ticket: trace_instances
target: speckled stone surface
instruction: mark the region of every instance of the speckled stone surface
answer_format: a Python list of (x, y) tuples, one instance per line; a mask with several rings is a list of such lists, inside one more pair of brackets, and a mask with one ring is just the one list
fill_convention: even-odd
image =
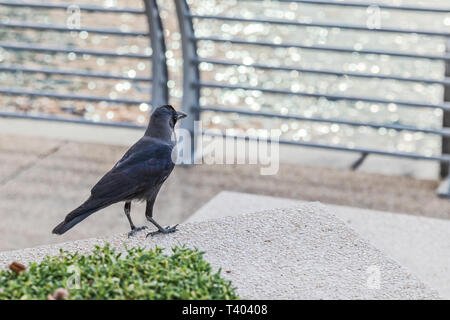
[[(41, 259), (46, 255), (58, 254), (60, 248), (72, 251), (88, 252), (96, 245), (109, 241), (117, 249), (126, 246), (144, 246), (150, 248), (157, 246), (167, 248), (184, 244), (190, 247), (196, 247), (206, 252), (205, 257), (215, 269), (222, 268), (224, 277), (232, 280), (242, 298), (253, 299), (437, 299), (438, 294), (409, 273), (401, 266), (364, 240), (344, 223), (328, 212), (325, 206), (315, 203), (307, 203), (288, 209), (276, 209), (234, 217), (226, 217), (209, 221), (183, 224), (179, 226), (179, 231), (173, 234), (145, 238), (145, 231), (130, 239), (123, 235), (77, 241), (16, 251), (0, 252), (0, 266), (4, 267), (14, 260), (24, 263)], [(373, 270), (379, 270), (379, 278), (374, 277)]]
[[(443, 298), (450, 299), (450, 220), (439, 219), (387, 212), (327, 204), (326, 206), (334, 214), (345, 222), (365, 239), (438, 291)], [(284, 208), (295, 207), (303, 203), (296, 200), (258, 195), (224, 191), (217, 195), (190, 217), (187, 221), (203, 221), (228, 216), (236, 216), (241, 214), (277, 208)]]

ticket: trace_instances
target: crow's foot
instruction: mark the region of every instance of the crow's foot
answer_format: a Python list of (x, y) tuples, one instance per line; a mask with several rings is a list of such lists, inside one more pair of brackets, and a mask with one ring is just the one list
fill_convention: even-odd
[(156, 231), (152, 232), (149, 232), (146, 237), (151, 236), (153, 236), (161, 233), (163, 234), (172, 233), (178, 230), (177, 229), (178, 224), (172, 227), (168, 226), (166, 228), (162, 228), (162, 227)]
[(144, 230), (148, 228), (147, 226), (143, 226), (141, 227), (136, 227), (131, 230), (128, 234), (128, 238), (132, 237), (133, 236), (138, 232)]

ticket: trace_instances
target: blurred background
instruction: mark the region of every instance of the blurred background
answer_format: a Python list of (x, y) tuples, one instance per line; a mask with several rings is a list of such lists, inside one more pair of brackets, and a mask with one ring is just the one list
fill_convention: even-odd
[[(280, 172), (274, 176), (261, 176), (257, 165), (202, 165), (177, 168), (157, 200), (156, 217), (168, 224), (182, 222), (220, 191), (229, 190), (449, 219), (450, 205), (447, 199), (437, 197), (436, 191), (447, 172), (439, 164), (449, 162), (449, 131), (443, 126), (449, 109), (449, 45), (450, 21), (449, 4), (447, 0), (357, 1), (271, 1), (187, 0), (191, 13), (180, 22), (192, 24), (196, 40), (186, 38), (185, 46), (197, 43), (196, 56), (183, 56), (183, 33), (179, 27), (175, 1), (151, 1), (162, 22), (161, 36), (165, 50), (153, 47), (149, 34), (148, 6), (138, 0), (81, 0), (74, 2), (52, 0), (44, 3), (32, 2), (0, 1), (0, 240), (0, 251), (127, 231), (128, 225), (119, 204), (93, 216), (62, 238), (49, 234), (54, 225), (88, 196), (90, 188), (121, 156), (128, 146), (139, 138), (156, 101), (166, 100), (179, 109), (186, 108), (186, 88), (198, 93), (190, 118), (200, 117), (204, 128), (229, 129), (237, 136), (267, 137), (267, 130), (277, 129), (287, 144), (280, 147)], [(183, 82), (186, 60), (198, 67), (199, 78)], [(167, 79), (153, 74), (155, 60), (167, 66)], [(138, 204), (132, 211), (137, 221), (144, 222), (144, 208)]]

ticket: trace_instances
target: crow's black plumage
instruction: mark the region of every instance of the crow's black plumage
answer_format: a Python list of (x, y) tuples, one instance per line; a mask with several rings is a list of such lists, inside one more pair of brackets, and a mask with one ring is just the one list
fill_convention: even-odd
[(124, 210), (131, 227), (130, 235), (144, 228), (136, 228), (131, 219), (130, 210), (132, 200), (147, 200), (145, 217), (157, 227), (158, 231), (149, 234), (174, 232), (177, 226), (164, 228), (153, 219), (153, 206), (157, 195), (162, 185), (174, 168), (174, 164), (172, 160), (172, 151), (175, 145), (173, 138), (174, 126), (179, 119), (183, 118), (187, 115), (177, 111), (169, 104), (156, 109), (151, 116), (148, 127), (143, 137), (131, 147), (109, 172), (105, 174), (91, 190), (91, 196), (80, 206), (68, 214), (63, 222), (54, 228), (53, 233), (61, 235), (95, 212), (117, 202), (125, 201)]

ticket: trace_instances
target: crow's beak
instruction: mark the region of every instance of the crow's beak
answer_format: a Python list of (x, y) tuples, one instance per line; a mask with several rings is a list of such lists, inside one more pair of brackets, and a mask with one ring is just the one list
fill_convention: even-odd
[(179, 120), (183, 118), (187, 117), (187, 114), (183, 112), (179, 111), (177, 111), (177, 120)]

